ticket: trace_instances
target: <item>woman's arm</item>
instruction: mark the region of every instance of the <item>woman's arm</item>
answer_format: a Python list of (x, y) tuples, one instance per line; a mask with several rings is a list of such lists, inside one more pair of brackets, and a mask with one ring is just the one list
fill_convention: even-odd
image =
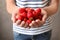
[(58, 9), (59, 1), (60, 0), (51, 0), (51, 2), (49, 6), (42, 9), (45, 9), (47, 11), (48, 15), (49, 16), (50, 16), (56, 13)]
[[(39, 26), (39, 27), (42, 26), (45, 23), (46, 19), (50, 16), (56, 13), (58, 9), (59, 0), (51, 0), (51, 2), (49, 6), (42, 8), (42, 12), (41, 12), (43, 15), (42, 21), (39, 20), (35, 21), (30, 24), (29, 24), (29, 26), (34, 27), (36, 26), (38, 27)], [(37, 24), (33, 26), (33, 24)], [(38, 23), (38, 24), (35, 23)], [(39, 24), (39, 25), (38, 25)]]
[(8, 13), (10, 13), (11, 14), (15, 12), (16, 9), (17, 11), (17, 6), (15, 4), (15, 0), (6, 0), (6, 6)]

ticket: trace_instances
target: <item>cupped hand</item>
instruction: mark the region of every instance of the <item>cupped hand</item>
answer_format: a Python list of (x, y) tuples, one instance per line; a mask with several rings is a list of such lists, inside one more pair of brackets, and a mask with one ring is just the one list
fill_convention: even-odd
[(41, 11), (42, 16), (43, 14), (42, 20), (37, 19), (34, 21), (32, 21), (29, 25), (29, 26), (34, 28), (39, 27), (41, 27), (45, 22), (48, 16), (47, 14), (47, 10), (46, 12), (43, 8)]

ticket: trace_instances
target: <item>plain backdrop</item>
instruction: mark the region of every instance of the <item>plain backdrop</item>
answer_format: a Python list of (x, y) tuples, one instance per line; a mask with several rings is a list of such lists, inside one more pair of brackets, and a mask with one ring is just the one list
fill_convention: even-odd
[[(8, 14), (6, 10), (6, 4), (5, 4), (5, 0), (0, 0), (0, 40), (13, 40), (12, 21), (11, 21), (11, 15)], [(55, 26), (53, 27), (52, 37), (51, 37), (51, 40), (60, 40), (60, 7), (59, 8), (58, 12), (57, 13), (55, 18), (53, 26)], [(59, 6), (60, 6), (60, 5)]]

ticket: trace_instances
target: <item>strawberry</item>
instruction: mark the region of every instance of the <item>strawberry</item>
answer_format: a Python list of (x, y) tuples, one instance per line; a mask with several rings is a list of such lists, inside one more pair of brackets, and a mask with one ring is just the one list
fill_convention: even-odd
[(31, 20), (27, 20), (26, 23), (30, 24), (32, 21)]
[(27, 18), (24, 18), (25, 23), (27, 20)]
[(33, 14), (30, 12), (27, 13), (27, 18), (30, 19), (28, 18), (33, 18)]
[(33, 18), (35, 19), (33, 20), (35, 20), (39, 17), (37, 16)]
[(35, 10), (31, 9), (27, 11), (30, 12), (31, 12), (31, 13)]
[(38, 8), (35, 10), (39, 16), (40, 12), (41, 14), (41, 9), (39, 8)]
[(33, 12), (35, 10), (31, 8), (26, 8), (26, 11), (29, 12)]
[(35, 17), (39, 15), (34, 11), (33, 10), (33, 16)]
[(26, 11), (30, 10), (30, 8), (26, 8)]
[(41, 15), (37, 17), (39, 18), (38, 19), (42, 20), (43, 15)]
[(20, 20), (23, 20), (24, 19), (23, 16), (18, 15), (17, 14), (16, 19)]
[(19, 14), (25, 18), (27, 17), (27, 13), (26, 12), (22, 12), (24, 13)]
[(26, 12), (25, 8), (19, 8), (19, 13), (21, 13)]

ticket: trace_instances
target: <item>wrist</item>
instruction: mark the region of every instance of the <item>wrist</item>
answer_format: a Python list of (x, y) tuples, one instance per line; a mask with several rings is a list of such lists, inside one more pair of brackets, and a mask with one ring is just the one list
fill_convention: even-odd
[(10, 15), (11, 14), (17, 11), (18, 7), (15, 5), (11, 6), (7, 6), (7, 11)]
[(47, 12), (47, 17), (51, 16), (51, 10), (50, 12), (49, 7), (44, 7), (46, 8), (42, 8)]

